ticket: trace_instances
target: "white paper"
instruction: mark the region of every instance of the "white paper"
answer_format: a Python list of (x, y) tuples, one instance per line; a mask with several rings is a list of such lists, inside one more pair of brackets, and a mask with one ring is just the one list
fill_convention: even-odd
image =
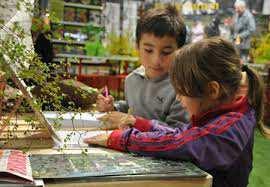
[(106, 113), (97, 113), (83, 112), (81, 113), (69, 112), (61, 114), (58, 112), (50, 111), (46, 112), (48, 111), (44, 112), (43, 113), (45, 117), (50, 123), (51, 124), (57, 123), (61, 124), (60, 129), (68, 129), (66, 128), (73, 129), (80, 129), (95, 128), (99, 128), (102, 126), (102, 122), (96, 118), (100, 117)]
[(54, 146), (57, 148), (73, 149), (76, 148), (84, 148), (88, 147), (88, 144), (86, 144), (82, 141), (86, 138), (94, 137), (95, 136), (101, 134), (108, 133), (108, 134), (112, 132), (113, 131), (65, 131), (61, 130), (56, 132), (59, 137), (61, 137), (62, 141), (62, 142)]

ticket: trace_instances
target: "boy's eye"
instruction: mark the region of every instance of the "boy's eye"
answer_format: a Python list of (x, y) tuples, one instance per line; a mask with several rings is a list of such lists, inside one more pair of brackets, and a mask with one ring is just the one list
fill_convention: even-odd
[(163, 50), (162, 55), (166, 56), (171, 54), (173, 52), (171, 51), (164, 51)]
[(152, 53), (154, 51), (151, 49), (145, 49), (144, 48), (145, 52), (149, 53)]

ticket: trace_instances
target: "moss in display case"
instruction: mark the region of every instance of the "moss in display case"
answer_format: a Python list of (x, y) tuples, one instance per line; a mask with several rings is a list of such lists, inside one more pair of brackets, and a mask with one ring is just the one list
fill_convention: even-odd
[(102, 4), (102, 0), (90, 0), (92, 5), (101, 6)]
[(81, 3), (86, 5), (90, 5), (91, 4), (91, 0), (81, 0)]
[(76, 9), (72, 7), (66, 7), (64, 10), (64, 16), (63, 20), (65, 21), (69, 21), (72, 22), (76, 21)]
[(78, 81), (72, 79), (68, 79), (66, 80), (62, 80), (60, 83), (60, 88), (63, 93), (66, 94), (67, 98), (66, 99), (74, 102), (75, 106), (80, 107), (85, 109), (91, 107), (96, 101), (98, 93), (98, 89), (90, 87)]
[(52, 33), (52, 38), (55, 39), (63, 39), (64, 33), (64, 26), (59, 24), (54, 24), (50, 27), (53, 28), (50, 30), (54, 31)]
[(54, 54), (64, 53), (62, 52), (64, 52), (64, 46), (60, 44), (54, 44), (53, 50)]
[(157, 159), (146, 157), (140, 157), (129, 154), (104, 150), (100, 153), (82, 154), (75, 154), (35, 155), (30, 155), (30, 160), (32, 167), (34, 178), (60, 178), (83, 177), (97, 177), (114, 176), (119, 179), (120, 176), (124, 177), (145, 178), (143, 179), (156, 178), (158, 179), (165, 178), (172, 176), (183, 177), (206, 177), (207, 173), (198, 168), (194, 165), (192, 163), (186, 162)]
[(89, 11), (89, 22), (93, 23), (95, 25), (100, 25), (101, 23), (101, 13), (102, 12), (98, 11), (92, 10), (94, 11)]
[(76, 16), (76, 21), (82, 23), (87, 23), (88, 21), (88, 13), (87, 9), (77, 9)]
[(68, 54), (72, 54), (85, 55), (85, 51), (84, 47), (80, 46), (72, 45), (63, 45), (63, 53)]

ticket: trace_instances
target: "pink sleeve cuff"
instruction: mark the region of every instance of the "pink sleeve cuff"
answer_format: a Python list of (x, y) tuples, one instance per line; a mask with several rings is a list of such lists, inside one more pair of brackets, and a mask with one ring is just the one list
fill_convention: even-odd
[(122, 142), (121, 144), (123, 134), (123, 130), (114, 130), (110, 135), (107, 141), (107, 147), (111, 149), (119, 150), (120, 151), (124, 151), (124, 146)]
[(150, 130), (152, 126), (151, 123), (151, 121), (140, 117), (136, 117), (136, 119), (135, 123), (133, 127), (139, 130), (139, 131), (146, 132)]

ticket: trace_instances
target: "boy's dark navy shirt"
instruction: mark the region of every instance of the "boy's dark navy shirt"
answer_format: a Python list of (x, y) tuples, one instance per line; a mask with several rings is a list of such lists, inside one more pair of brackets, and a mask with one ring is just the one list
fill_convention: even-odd
[(256, 123), (255, 111), (249, 106), (247, 97), (241, 97), (232, 103), (221, 106), (215, 109), (202, 114), (198, 116), (193, 116), (191, 124), (188, 124), (180, 128), (172, 128), (164, 126), (164, 124), (160, 125), (161, 122), (154, 120), (148, 120), (141, 118), (137, 118), (134, 127), (127, 130), (117, 130), (113, 131), (108, 140), (107, 144), (109, 148), (116, 149), (122, 151), (127, 151), (145, 156), (151, 156), (177, 160), (186, 160), (191, 161), (201, 168), (209, 173), (213, 176), (213, 186), (219, 186), (240, 187), (247, 186), (249, 175), (252, 169), (252, 157), (254, 130)]

